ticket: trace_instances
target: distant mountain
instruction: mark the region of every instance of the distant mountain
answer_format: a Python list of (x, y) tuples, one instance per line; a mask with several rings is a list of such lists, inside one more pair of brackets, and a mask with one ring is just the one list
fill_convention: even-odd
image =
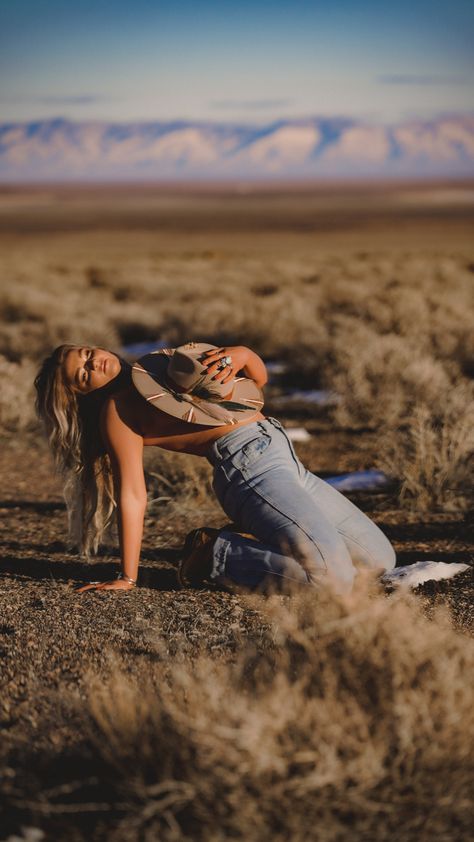
[(26, 123), (0, 124), (0, 181), (126, 179), (262, 178), (407, 177), (474, 176), (474, 115), (450, 115), (427, 121), (408, 121), (390, 126), (363, 122), (347, 118), (283, 120), (263, 126), (256, 126), (190, 121), (129, 123), (75, 122), (57, 119)]

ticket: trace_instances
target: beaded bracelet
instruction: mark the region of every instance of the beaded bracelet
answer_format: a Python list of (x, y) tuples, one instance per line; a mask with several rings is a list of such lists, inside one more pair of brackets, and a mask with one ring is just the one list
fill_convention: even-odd
[(125, 581), (130, 584), (136, 586), (138, 580), (134, 580), (122, 572), (119, 572), (119, 573), (116, 579)]

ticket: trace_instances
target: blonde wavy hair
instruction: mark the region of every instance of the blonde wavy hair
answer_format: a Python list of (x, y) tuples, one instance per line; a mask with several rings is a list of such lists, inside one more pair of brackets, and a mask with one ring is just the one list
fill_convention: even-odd
[(72, 542), (86, 556), (96, 553), (103, 536), (111, 522), (116, 504), (114, 496), (111, 464), (100, 435), (99, 423), (100, 403), (90, 399), (93, 395), (81, 396), (73, 391), (65, 378), (64, 365), (68, 352), (76, 346), (64, 344), (56, 348), (49, 357), (44, 360), (35, 379), (37, 416), (42, 420), (57, 469), (64, 481), (63, 491), (68, 511), (69, 535)]

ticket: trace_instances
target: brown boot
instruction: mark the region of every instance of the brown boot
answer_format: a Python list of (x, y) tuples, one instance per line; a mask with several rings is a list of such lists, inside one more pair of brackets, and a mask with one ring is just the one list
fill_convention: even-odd
[(183, 556), (178, 571), (178, 580), (182, 587), (199, 587), (203, 585), (206, 580), (209, 580), (212, 569), (214, 543), (220, 530), (203, 527), (191, 531), (186, 537), (183, 549)]

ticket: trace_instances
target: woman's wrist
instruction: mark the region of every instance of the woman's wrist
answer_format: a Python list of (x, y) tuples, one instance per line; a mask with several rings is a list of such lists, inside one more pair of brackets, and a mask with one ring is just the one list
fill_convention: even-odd
[(125, 574), (123, 571), (120, 571), (117, 576), (117, 580), (122, 580), (130, 584), (135, 586), (137, 583), (137, 579), (134, 579)]

